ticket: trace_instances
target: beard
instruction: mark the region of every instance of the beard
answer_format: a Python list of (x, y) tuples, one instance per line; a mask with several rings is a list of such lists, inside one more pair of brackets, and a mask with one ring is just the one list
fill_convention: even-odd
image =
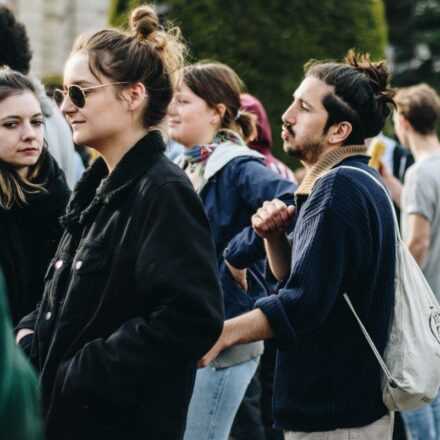
[(284, 147), (286, 153), (290, 156), (299, 160), (311, 164), (315, 164), (319, 157), (320, 157), (324, 147), (322, 143), (317, 141), (311, 141), (305, 143), (300, 147), (295, 147), (287, 145)]

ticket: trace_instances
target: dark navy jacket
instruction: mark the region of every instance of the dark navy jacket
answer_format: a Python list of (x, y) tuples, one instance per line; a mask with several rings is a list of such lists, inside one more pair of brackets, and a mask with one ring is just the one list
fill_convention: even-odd
[[(249, 155), (236, 157), (231, 160), (209, 179), (200, 193), (207, 214), (212, 228), (217, 255), (220, 275), (224, 298), (226, 319), (242, 314), (252, 309), (255, 300), (268, 294), (268, 286), (264, 276), (264, 264), (265, 254), (263, 242), (254, 232), (251, 226), (251, 217), (264, 202), (277, 198), (290, 205), (294, 203), (294, 192), (296, 188), (293, 183), (283, 178), (265, 166), (260, 158), (253, 151), (249, 150)], [(247, 268), (248, 286), (248, 293), (244, 292), (232, 277), (224, 262), (224, 257), (235, 267), (240, 269)], [(229, 148), (243, 149), (244, 147), (230, 145)]]

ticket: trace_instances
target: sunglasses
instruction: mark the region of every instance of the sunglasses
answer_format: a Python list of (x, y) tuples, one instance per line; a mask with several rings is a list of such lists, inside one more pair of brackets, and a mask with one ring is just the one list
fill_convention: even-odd
[(113, 85), (124, 84), (130, 84), (127, 82), (116, 82), (114, 83), (102, 84), (100, 85), (83, 88), (77, 85), (73, 85), (68, 87), (67, 91), (56, 89), (54, 92), (53, 98), (58, 106), (61, 107), (68, 94), (70, 100), (76, 107), (81, 108), (85, 107), (85, 103), (86, 96), (85, 91)]

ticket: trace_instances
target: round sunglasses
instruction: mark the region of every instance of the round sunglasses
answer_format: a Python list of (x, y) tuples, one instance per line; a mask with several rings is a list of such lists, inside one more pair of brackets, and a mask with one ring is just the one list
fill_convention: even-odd
[(67, 90), (55, 89), (53, 97), (58, 106), (61, 107), (68, 94), (69, 98), (74, 105), (79, 108), (83, 108), (86, 102), (86, 98), (85, 91), (113, 85), (124, 84), (130, 84), (127, 82), (117, 82), (113, 83), (104, 84), (82, 88), (77, 85), (73, 85), (67, 88)]

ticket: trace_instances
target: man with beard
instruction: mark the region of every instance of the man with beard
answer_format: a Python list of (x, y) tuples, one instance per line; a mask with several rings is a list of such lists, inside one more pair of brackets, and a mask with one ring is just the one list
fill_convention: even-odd
[[(386, 440), (392, 437), (393, 415), (389, 413), (382, 400), (381, 385), (381, 370), (356, 321), (343, 298), (343, 294), (347, 293), (380, 353), (384, 351), (394, 300), (395, 254), (395, 235), (392, 208), (384, 189), (365, 172), (380, 180), (376, 171), (368, 167), (365, 139), (377, 135), (382, 128), (393, 104), (392, 91), (387, 88), (388, 72), (384, 62), (372, 63), (367, 56), (358, 56), (350, 51), (343, 63), (329, 63), (309, 62), (305, 68), (305, 78), (294, 94), (292, 103), (284, 114), (282, 135), (285, 151), (303, 162), (308, 171), (296, 194), (296, 212), (278, 200), (265, 203), (253, 217), (253, 228), (264, 240), (271, 275), (279, 281), (279, 293), (257, 301), (255, 310), (225, 322), (223, 333), (219, 340), (200, 362), (200, 366), (206, 365), (223, 349), (233, 345), (261, 339), (273, 338), (278, 348), (273, 401), (275, 427), (285, 430), (285, 439), (333, 439), (349, 438)], [(296, 227), (289, 235), (293, 221)]]

